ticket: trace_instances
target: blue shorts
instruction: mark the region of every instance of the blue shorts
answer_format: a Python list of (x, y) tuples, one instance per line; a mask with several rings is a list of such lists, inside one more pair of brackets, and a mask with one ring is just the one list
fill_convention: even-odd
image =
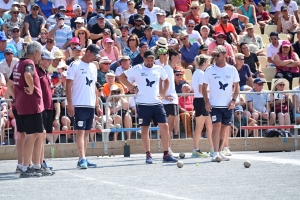
[(293, 110), (294, 120), (296, 121), (297, 118), (300, 117), (300, 114), (295, 112), (297, 111), (294, 109)]
[(157, 104), (159, 105), (137, 105), (137, 108), (139, 124), (141, 126), (150, 126), (151, 120), (153, 120), (154, 124), (161, 123), (167, 123), (167, 118), (166, 113), (162, 104)]
[(243, 85), (241, 86), (240, 87), (240, 91), (245, 91), (245, 89), (247, 86), (248, 85)]
[(91, 130), (95, 113), (95, 109), (93, 108), (79, 107), (75, 107), (74, 125), (74, 129), (77, 130)]
[(218, 123), (220, 122), (225, 125), (230, 126), (232, 121), (233, 110), (228, 110), (228, 108), (212, 108), (210, 115), (211, 115), (212, 123)]

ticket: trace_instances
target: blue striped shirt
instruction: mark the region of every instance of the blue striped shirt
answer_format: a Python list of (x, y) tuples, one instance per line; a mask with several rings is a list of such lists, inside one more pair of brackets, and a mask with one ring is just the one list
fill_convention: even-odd
[[(72, 39), (72, 32), (71, 27), (65, 24), (64, 24), (62, 28), (57, 29), (57, 31), (56, 31), (54, 36), (56, 44), (56, 45), (58, 48), (62, 48), (62, 47), (67, 41)], [(49, 27), (49, 31), (50, 31), (58, 24), (54, 24)]]

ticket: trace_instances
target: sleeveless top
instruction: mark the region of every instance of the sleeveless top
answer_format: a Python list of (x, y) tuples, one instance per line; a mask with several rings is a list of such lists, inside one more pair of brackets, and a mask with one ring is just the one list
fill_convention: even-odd
[(65, 15), (71, 18), (71, 19), (75, 17), (75, 15), (73, 11), (73, 7), (70, 7), (66, 6), (66, 14)]
[[(276, 66), (276, 72), (287, 71), (293, 73), (299, 73), (299, 68), (297, 67), (291, 67), (293, 68), (282, 66)], [(283, 60), (293, 59), (294, 61), (295, 54), (294, 56), (295, 52), (293, 52), (291, 56), (291, 58), (288, 57), (290, 56), (284, 56), (280, 53), (276, 53), (279, 55), (280, 59), (281, 60), (285, 61)]]
[[(290, 31), (289, 30), (293, 25), (296, 21), (296, 19), (294, 15), (289, 15), (288, 17), (290, 18), (286, 21), (283, 16), (279, 17), (281, 18), (282, 30), (283, 33), (286, 34)], [(296, 30), (294, 31), (295, 30), (290, 30), (291, 32), (295, 32)], [(295, 28), (297, 29), (297, 27)]]
[[(283, 103), (282, 101), (279, 105), (275, 105), (275, 112), (277, 113), (281, 112), (283, 113), (287, 113), (288, 111), (288, 102), (286, 101)], [(288, 98), (287, 94), (281, 93), (276, 93), (275, 91), (274, 96), (275, 101), (278, 100), (288, 99)]]
[(243, 5), (238, 8), (241, 9), (243, 15), (247, 16), (249, 19), (249, 23), (250, 23), (254, 24), (255, 22), (253, 16), (252, 10), (252, 6), (250, 4), (248, 11), (245, 10), (243, 6)]
[(108, 57), (109, 61), (110, 59), (112, 63), (113, 62), (117, 60), (117, 59), (114, 53), (114, 48), (112, 48), (110, 53), (108, 54), (104, 49), (99, 52), (102, 52), (103, 55)]

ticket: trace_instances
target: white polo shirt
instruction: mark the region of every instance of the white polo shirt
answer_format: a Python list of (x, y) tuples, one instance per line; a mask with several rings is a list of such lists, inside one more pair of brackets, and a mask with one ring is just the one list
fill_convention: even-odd
[(235, 67), (228, 64), (224, 67), (220, 68), (221, 67), (218, 67), (214, 64), (206, 69), (203, 82), (209, 85), (210, 91), (209, 95), (210, 103), (212, 107), (221, 108), (227, 108), (227, 107), (230, 102), (232, 98), (232, 92), (234, 83), (236, 83), (240, 81), (239, 75)]
[(196, 69), (192, 77), (192, 88), (194, 92), (194, 97), (197, 98), (203, 98), (202, 92), (201, 94), (199, 91), (199, 85), (203, 85), (204, 75), (204, 71), (200, 69)]
[(135, 66), (124, 72), (125, 75), (130, 79), (134, 79), (139, 90), (139, 91), (136, 96), (136, 104), (147, 105), (156, 105), (161, 104), (161, 100), (159, 98), (159, 83), (160, 79), (165, 81), (168, 77), (165, 71), (161, 66), (155, 65), (151, 68), (148, 68), (143, 65), (145, 64), (141, 64)]
[(90, 63), (86, 63), (80, 60), (75, 60), (69, 67), (67, 73), (67, 79), (73, 80), (72, 91), (72, 102), (75, 108), (76, 107), (88, 107), (93, 108), (95, 107), (96, 99), (95, 84), (97, 81), (97, 68), (95, 64), (91, 62)]
[(156, 15), (160, 10), (161, 9), (157, 7), (153, 7), (153, 10), (151, 11), (150, 12), (148, 8), (145, 9), (145, 15), (147, 15), (150, 19), (150, 24), (152, 24), (156, 22), (157, 21), (157, 17)]
[[(164, 66), (164, 70), (165, 70), (169, 79), (169, 86), (167, 92), (166, 91), (166, 96), (172, 96), (173, 100), (174, 101), (171, 101), (164, 99), (162, 101), (163, 104), (178, 104), (178, 96), (176, 92), (175, 86), (175, 82), (174, 71), (172, 67), (168, 64), (169, 65)], [(164, 89), (164, 81), (162, 85), (163, 87)]]
[(274, 47), (272, 43), (270, 43), (267, 47), (266, 52), (267, 50), (267, 58), (271, 57), (273, 60), (275, 56), (279, 51), (280, 46), (281, 48), (282, 40), (278, 40), (279, 44), (278, 47)]
[[(294, 1), (290, 1), (289, 5), (287, 6), (288, 8), (288, 12), (290, 15), (294, 15), (294, 12), (297, 11), (298, 11), (298, 6), (296, 2)], [(281, 8), (282, 6), (286, 6), (286, 5), (283, 0), (282, 0), (278, 2), (276, 6), (276, 11), (277, 11), (281, 12)]]

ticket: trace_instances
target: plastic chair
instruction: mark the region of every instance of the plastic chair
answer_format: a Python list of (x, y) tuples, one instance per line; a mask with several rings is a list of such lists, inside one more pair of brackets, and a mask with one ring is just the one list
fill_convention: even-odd
[(299, 86), (299, 78), (293, 78), (292, 84), (292, 88)]
[(114, 31), (118, 37), (119, 35), (120, 37), (121, 33), (120, 29), (115, 29)]
[(265, 34), (261, 34), (263, 35), (260, 35), (264, 44), (267, 45), (270, 43), (269, 37)]
[(254, 26), (254, 34), (261, 35), (261, 31), (260, 27), (259, 27), (255, 25)]
[(285, 34), (279, 34), (280, 41), (281, 40), (288, 40), (288, 36)]
[(192, 73), (190, 69), (184, 69), (185, 74), (187, 82), (188, 80), (192, 80)]
[(175, 25), (176, 25), (174, 18), (165, 18), (165, 21), (170, 23), (172, 26)]
[(261, 65), (261, 68), (263, 68), (267, 67), (268, 63), (267, 61), (267, 57), (263, 56), (258, 56), (258, 59)]
[(264, 33), (268, 36), (269, 36), (271, 32), (277, 32), (277, 25), (266, 25), (264, 31)]
[(269, 82), (271, 82), (274, 77), (275, 77), (276, 73), (276, 68), (270, 67), (265, 67), (261, 69), (262, 71), (262, 73), (264, 73), (266, 81)]

